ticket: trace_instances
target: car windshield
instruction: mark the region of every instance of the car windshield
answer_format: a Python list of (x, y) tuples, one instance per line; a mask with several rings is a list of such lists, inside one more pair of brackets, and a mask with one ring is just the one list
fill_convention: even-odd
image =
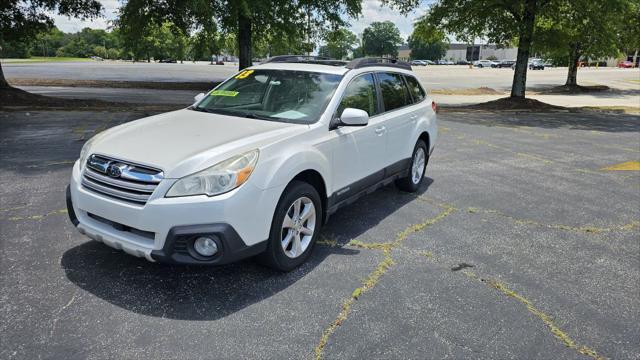
[(343, 76), (339, 75), (301, 71), (281, 70), (251, 69), (242, 71), (213, 90), (192, 109), (198, 111), (267, 120), (298, 123), (312, 123), (318, 120), (332, 96)]

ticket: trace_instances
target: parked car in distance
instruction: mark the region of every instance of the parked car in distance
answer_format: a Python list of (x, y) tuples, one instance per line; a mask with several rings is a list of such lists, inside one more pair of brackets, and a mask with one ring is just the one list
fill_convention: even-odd
[(547, 67), (554, 67), (553, 62), (550, 60), (544, 60), (543, 63), (544, 66)]
[(66, 196), (68, 216), (81, 234), (129, 254), (154, 262), (197, 265), (218, 265), (256, 256), (264, 264), (282, 271), (289, 271), (305, 262), (311, 253), (325, 223), (334, 212), (377, 189), (394, 182), (401, 191), (415, 192), (422, 188), (426, 166), (437, 139), (436, 107), (412, 71), (409, 63), (385, 59), (361, 58), (349, 62), (297, 55), (275, 57), (237, 73), (206, 94), (198, 94), (192, 106), (126, 123), (101, 132), (85, 143), (73, 168)]
[(528, 68), (531, 70), (544, 70), (545, 66), (543, 62), (541, 60), (537, 59), (530, 62), (529, 61)]
[(96, 61), (103, 61), (104, 59), (98, 56), (91, 56), (90, 58)]
[(497, 67), (498, 63), (490, 60), (478, 60), (473, 63), (473, 64), (475, 67), (482, 68), (493, 68)]
[(620, 68), (633, 68), (634, 66), (633, 62), (629, 61), (623, 61), (619, 63), (618, 63), (617, 67)]
[(469, 61), (465, 60), (458, 60), (456, 63), (456, 65), (469, 65), (470, 63)]
[(411, 60), (411, 65), (414, 66), (425, 66), (428, 64), (425, 61), (421, 60), (413, 60), (412, 62)]
[(499, 68), (509, 68), (515, 65), (516, 61), (514, 60), (499, 60), (496, 67)]
[(173, 59), (163, 59), (159, 60), (159, 63), (177, 63), (177, 60)]
[(429, 60), (422, 60), (428, 65), (434, 65), (437, 64), (433, 61)]

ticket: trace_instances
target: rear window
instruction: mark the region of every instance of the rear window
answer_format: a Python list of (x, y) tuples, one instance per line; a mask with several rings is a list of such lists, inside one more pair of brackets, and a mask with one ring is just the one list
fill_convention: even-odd
[(379, 83), (381, 89), (384, 106), (385, 111), (390, 111), (405, 106), (410, 105), (411, 101), (408, 90), (405, 85), (403, 80), (402, 75), (394, 73), (378, 73)]
[(414, 102), (416, 103), (420, 102), (424, 99), (426, 95), (424, 90), (416, 78), (412, 76), (405, 76), (409, 89), (409, 90), (413, 97)]

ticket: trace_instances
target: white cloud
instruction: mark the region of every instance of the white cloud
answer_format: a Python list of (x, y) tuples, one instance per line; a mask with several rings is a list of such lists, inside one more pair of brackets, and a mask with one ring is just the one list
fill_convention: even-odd
[(96, 19), (88, 20), (81, 20), (76, 18), (64, 16), (56, 15), (51, 16), (54, 20), (56, 26), (63, 32), (77, 32), (86, 27), (97, 29), (107, 29), (110, 25), (110, 21), (116, 19), (118, 9), (121, 5), (119, 0), (104, 0), (99, 1), (103, 6), (103, 10), (102, 14), (103, 16)]
[(407, 37), (412, 33), (414, 21), (425, 13), (428, 7), (428, 2), (423, 2), (418, 9), (406, 15), (402, 15), (399, 11), (382, 5), (381, 0), (364, 0), (362, 4), (362, 15), (357, 19), (351, 19), (347, 21), (351, 24), (350, 30), (360, 36), (366, 27), (368, 27), (372, 22), (385, 21), (392, 21), (398, 28), (404, 41), (406, 41)]

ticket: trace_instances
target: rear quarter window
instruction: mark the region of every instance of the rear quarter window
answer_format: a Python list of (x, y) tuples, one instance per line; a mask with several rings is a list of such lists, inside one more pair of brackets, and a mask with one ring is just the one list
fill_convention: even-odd
[(426, 95), (425, 91), (424, 90), (417, 79), (415, 77), (411, 76), (405, 76), (409, 90), (413, 97), (414, 103), (416, 103), (420, 102), (425, 99)]

